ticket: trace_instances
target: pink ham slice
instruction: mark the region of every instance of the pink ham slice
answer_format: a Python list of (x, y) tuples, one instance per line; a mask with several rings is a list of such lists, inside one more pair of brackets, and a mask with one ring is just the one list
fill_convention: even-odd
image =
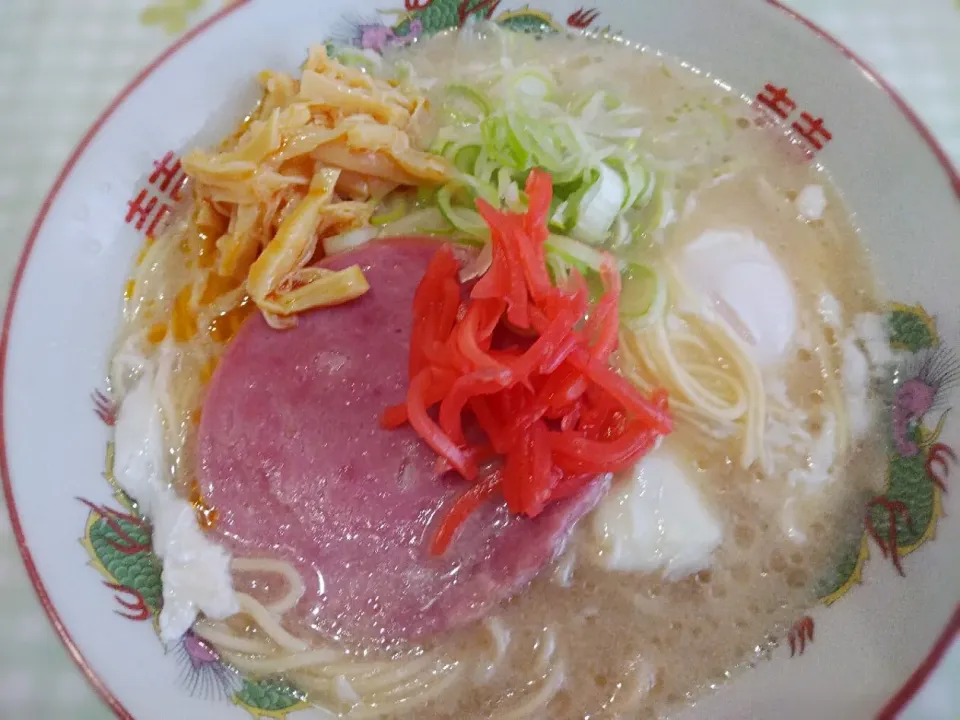
[(372, 289), (355, 303), (303, 314), (295, 330), (272, 331), (258, 314), (247, 321), (227, 350), (211, 382), (199, 429), (197, 473), (204, 496), (221, 512), (217, 530), (236, 556), (274, 556), (293, 562), (309, 588), (296, 611), (317, 632), (346, 641), (384, 643), (450, 630), (475, 620), (526, 585), (561, 549), (575, 523), (595, 505), (605, 488), (597, 481), (580, 496), (551, 507), (534, 520), (512, 516), (502, 504), (490, 504), (471, 516), (444, 557), (431, 557), (426, 546), (446, 505), (464, 488), (462, 479), (436, 473), (436, 455), (408, 428), (386, 432), (379, 427), (380, 412), (405, 398), (412, 297), (436, 245), (436, 241), (407, 239), (378, 242), (328, 261), (332, 269), (361, 264)]

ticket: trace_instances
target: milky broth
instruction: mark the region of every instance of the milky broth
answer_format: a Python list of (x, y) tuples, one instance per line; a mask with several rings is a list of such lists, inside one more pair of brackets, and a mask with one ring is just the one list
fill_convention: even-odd
[[(710, 568), (678, 582), (666, 582), (660, 575), (608, 571), (594, 564), (588, 517), (581, 525), (560, 561), (497, 613), (497, 620), (512, 636), (505, 663), (487, 683), (448, 694), (420, 716), (491, 717), (515, 707), (539, 687), (561, 681), (561, 690), (535, 716), (558, 718), (601, 717), (657, 717), (686, 702), (768, 653), (817, 598), (815, 589), (839, 551), (858, 536), (863, 498), (884, 478), (884, 450), (875, 431), (834, 462), (833, 478), (823, 491), (803, 496), (781, 475), (767, 476), (755, 468), (740, 469), (732, 443), (704, 444), (693, 429), (681, 425), (670, 442), (681, 444), (694, 464), (698, 487), (725, 530)], [(795, 285), (801, 317), (817, 317), (817, 298), (825, 291), (837, 298), (845, 319), (880, 308), (867, 257), (846, 210), (827, 178), (781, 131), (758, 119), (755, 110), (721, 84), (650, 52), (640, 52), (615, 43), (555, 36), (510, 50), (514, 65), (535, 64), (548, 67), (562, 83), (590, 83), (579, 90), (604, 89), (646, 110), (640, 144), (674, 185), (670, 204), (674, 221), (634, 251), (646, 260), (663, 257), (712, 227), (745, 226), (766, 243)], [(471, 64), (500, 62), (501, 40), (448, 35), (421, 42), (402, 54), (422, 77), (469, 80)], [(823, 399), (824, 372), (816, 352), (800, 349), (788, 363), (783, 378), (794, 404), (814, 416)], [(807, 222), (799, 217), (795, 199), (808, 184), (822, 185), (828, 201), (822, 218)], [(479, 626), (441, 643), (490, 652), (491, 636), (488, 628)], [(794, 522), (808, 539), (802, 544), (788, 539), (781, 516), (790, 497), (796, 506)], [(838, 333), (828, 332), (824, 343), (836, 345)], [(549, 673), (560, 666), (563, 679)]]

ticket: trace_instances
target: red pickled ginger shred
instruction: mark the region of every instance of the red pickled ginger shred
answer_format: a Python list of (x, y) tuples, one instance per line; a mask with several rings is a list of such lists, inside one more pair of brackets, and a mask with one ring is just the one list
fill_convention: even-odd
[[(612, 369), (608, 360), (618, 345), (620, 276), (614, 259), (607, 254), (601, 266), (602, 296), (591, 306), (585, 281), (576, 271), (564, 288), (552, 284), (545, 258), (548, 214), (552, 198), (551, 175), (534, 169), (527, 180), (528, 210), (524, 213), (504, 212), (479, 199), (478, 211), (491, 230), (492, 264), (473, 286), (468, 300), (463, 304), (457, 262), (449, 246), (438, 249), (418, 287), (414, 300), (409, 363), (410, 382), (405, 405), (388, 408), (381, 417), (384, 428), (395, 428), (408, 422), (445, 463), (471, 484), (448, 509), (430, 545), (431, 553), (443, 554), (471, 513), (499, 492), (512, 512), (534, 518), (551, 502), (574, 495), (598, 475), (626, 469), (652, 449), (657, 438), (673, 430), (665, 391), (656, 391), (650, 398)], [(493, 346), (499, 327), (508, 340)], [(483, 472), (479, 467), (481, 460), (490, 466)]]

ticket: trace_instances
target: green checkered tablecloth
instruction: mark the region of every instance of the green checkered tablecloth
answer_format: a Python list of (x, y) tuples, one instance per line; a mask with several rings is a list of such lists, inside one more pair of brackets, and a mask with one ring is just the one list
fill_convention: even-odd
[[(83, 132), (121, 87), (178, 35), (217, 9), (224, 0), (1, 0), (0, 15), (0, 163), (0, 297), (5, 298), (15, 264), (31, 222), (49, 185)], [(866, 59), (896, 86), (938, 137), (955, 163), (960, 164), (960, 0), (790, 0), (790, 5), (830, 31)], [(0, 634), (5, 640), (0, 646), (0, 717), (5, 720), (69, 718), (81, 720), (111, 717), (68, 658), (43, 615), (19, 559), (5, 511), (0, 516)], [(954, 648), (933, 679), (903, 716), (913, 720), (957, 720), (960, 716), (960, 646)]]

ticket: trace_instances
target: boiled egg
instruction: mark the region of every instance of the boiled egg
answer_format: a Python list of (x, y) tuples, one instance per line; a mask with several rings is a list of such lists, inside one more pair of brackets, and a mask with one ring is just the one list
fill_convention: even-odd
[(763, 241), (746, 229), (711, 229), (703, 232), (679, 250), (674, 261), (676, 270), (693, 305), (691, 310), (710, 320), (726, 323), (742, 341), (753, 360), (763, 367), (779, 364), (790, 346), (798, 326), (797, 302), (793, 285), (784, 270)]
[(595, 557), (598, 564), (606, 569), (618, 571), (649, 572), (662, 571), (667, 580), (675, 580), (709, 567), (712, 553), (722, 540), (722, 527), (702, 496), (680, 455), (663, 444), (616, 481), (610, 492), (601, 502), (592, 517), (593, 542), (598, 550)]

